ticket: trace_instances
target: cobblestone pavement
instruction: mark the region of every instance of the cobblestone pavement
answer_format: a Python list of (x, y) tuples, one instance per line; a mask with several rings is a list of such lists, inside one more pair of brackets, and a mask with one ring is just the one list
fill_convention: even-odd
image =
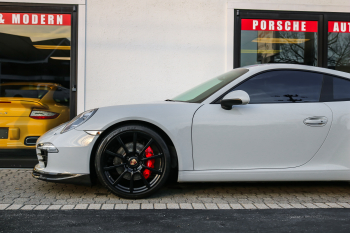
[(312, 182), (236, 183), (188, 183), (168, 184), (155, 194), (147, 199), (135, 200), (122, 199), (112, 194), (100, 184), (90, 187), (67, 184), (59, 184), (40, 181), (31, 177), (31, 170), (25, 169), (0, 169), (0, 210), (21, 209), (35, 210), (56, 209), (255, 209), (298, 208), (350, 208), (350, 184), (346, 182)]

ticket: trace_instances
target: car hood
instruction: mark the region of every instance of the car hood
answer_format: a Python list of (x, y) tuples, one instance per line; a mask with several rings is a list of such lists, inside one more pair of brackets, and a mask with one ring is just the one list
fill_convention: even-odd
[(178, 124), (191, 124), (193, 115), (195, 112), (202, 104), (196, 103), (179, 102), (169, 101), (162, 101), (158, 102), (155, 102), (140, 104), (120, 105), (104, 107), (99, 108), (97, 112), (88, 121), (77, 128), (77, 130), (104, 130), (115, 124), (127, 121), (144, 121), (156, 125), (161, 128), (167, 128), (171, 125)]

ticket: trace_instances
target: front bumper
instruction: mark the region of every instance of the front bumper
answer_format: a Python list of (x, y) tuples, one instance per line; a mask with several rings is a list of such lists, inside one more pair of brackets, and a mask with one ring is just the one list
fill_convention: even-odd
[(79, 184), (91, 186), (91, 182), (90, 175), (88, 174), (81, 174), (63, 173), (59, 173), (45, 172), (43, 168), (42, 169), (38, 163), (34, 168), (33, 171), (32, 176), (37, 179), (41, 180), (54, 182), (58, 183), (62, 183)]
[[(89, 185), (91, 184), (90, 175), (90, 157), (93, 146), (99, 135), (92, 135), (84, 131), (71, 130), (63, 134), (59, 134), (64, 126), (64, 124), (46, 133), (38, 139), (36, 151), (39, 163), (35, 167), (33, 171), (33, 177), (41, 180), (65, 183), (85, 184)], [(48, 147), (48, 144), (52, 145), (52, 149)]]

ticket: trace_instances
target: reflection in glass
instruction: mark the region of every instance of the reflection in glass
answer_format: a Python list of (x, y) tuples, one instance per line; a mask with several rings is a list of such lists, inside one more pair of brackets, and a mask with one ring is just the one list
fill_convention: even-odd
[(328, 35), (328, 57), (327, 62), (328, 68), (332, 69), (346, 72), (350, 72), (350, 33), (339, 33), (329, 32)]
[[(36, 139), (49, 130), (69, 120), (70, 116), (70, 76), (71, 26), (31, 25), (0, 25), (0, 114), (0, 129), (5, 127), (8, 137), (0, 139), (0, 149), (35, 149)], [(29, 138), (33, 139), (30, 143), (26, 140)], [(13, 132), (17, 133), (13, 137)]]
[(54, 83), (59, 84), (66, 88), (70, 88), (70, 54), (71, 26), (58, 26), (36, 25), (0, 25), (0, 83), (17, 82), (37, 82)]
[(315, 66), (317, 65), (317, 33), (313, 32), (299, 32), (277, 31), (257, 31), (241, 30), (241, 66), (253, 65), (254, 64), (277, 63), (284, 63), (301, 64)]
[(272, 71), (263, 73), (256, 76), (243, 83), (233, 90), (242, 90), (248, 92), (250, 99), (250, 104), (263, 103), (288, 103), (311, 102), (318, 102), (320, 97), (323, 75), (318, 73), (300, 71), (284, 70), (277, 71)]

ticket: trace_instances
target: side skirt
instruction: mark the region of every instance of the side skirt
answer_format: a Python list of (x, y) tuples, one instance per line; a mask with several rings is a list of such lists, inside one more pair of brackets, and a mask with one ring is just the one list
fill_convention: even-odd
[(179, 171), (178, 182), (219, 182), (250, 181), (350, 181), (350, 169), (342, 167), (341, 169), (327, 169), (309, 170), (296, 168), (286, 169), (263, 169), (241, 170), (216, 170), (194, 171)]

